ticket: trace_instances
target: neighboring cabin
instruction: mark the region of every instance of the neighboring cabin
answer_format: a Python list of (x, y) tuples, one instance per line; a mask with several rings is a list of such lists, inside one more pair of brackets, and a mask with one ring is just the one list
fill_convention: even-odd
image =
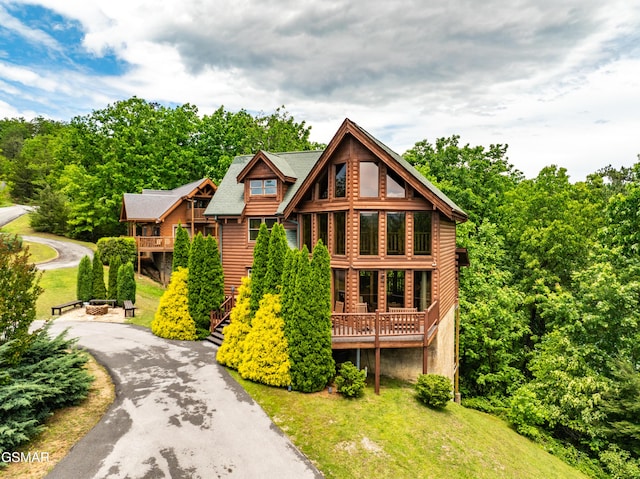
[(143, 190), (141, 194), (125, 193), (119, 221), (128, 223), (128, 235), (135, 238), (138, 252), (138, 272), (140, 272), (142, 259), (151, 260), (160, 272), (162, 282), (166, 284), (170, 276), (175, 232), (179, 224), (185, 228), (192, 237), (200, 232), (204, 235), (217, 236), (216, 222), (203, 214), (216, 190), (216, 186), (208, 177), (170, 190)]
[(376, 390), (379, 386), (379, 375), (383, 374), (415, 380), (421, 372), (438, 373), (454, 379), (457, 367), (458, 268), (467, 264), (466, 250), (456, 250), (456, 223), (467, 221), (467, 215), (407, 162), (356, 124), (346, 119), (324, 151), (273, 153), (259, 151), (254, 155), (235, 158), (203, 216), (217, 223), (227, 295), (240, 285), (240, 278), (250, 274), (253, 249), (261, 222), (270, 227), (278, 221), (284, 226), (290, 246), (311, 248), (320, 239), (329, 247), (332, 269), (333, 338), (332, 346), (336, 354), (367, 366), (376, 373)]

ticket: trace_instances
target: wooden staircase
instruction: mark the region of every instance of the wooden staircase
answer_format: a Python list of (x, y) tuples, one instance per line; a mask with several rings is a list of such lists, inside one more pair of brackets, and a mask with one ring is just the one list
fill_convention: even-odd
[(234, 305), (234, 295), (226, 297), (224, 302), (221, 305), (219, 310), (211, 311), (210, 316), (211, 321), (210, 324), (210, 335), (205, 339), (210, 342), (220, 347), (224, 339), (222, 331), (226, 325), (230, 324), (230, 315)]

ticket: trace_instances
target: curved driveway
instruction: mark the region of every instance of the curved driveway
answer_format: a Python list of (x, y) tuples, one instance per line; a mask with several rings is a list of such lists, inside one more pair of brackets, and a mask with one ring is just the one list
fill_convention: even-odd
[(89, 350), (110, 372), (116, 386), (116, 399), (103, 418), (48, 475), (47, 479), (90, 478), (275, 478), (318, 478), (323, 477), (271, 421), (265, 413), (215, 360), (216, 347), (206, 342), (169, 341), (154, 336), (148, 329), (125, 324), (62, 321), (52, 323), (51, 332), (55, 334), (70, 326), (70, 337), (78, 337), (80, 346)]
[[(83, 256), (88, 255), (91, 259), (93, 256), (93, 251), (89, 248), (83, 246), (69, 241), (61, 241), (35, 236), (21, 236), (26, 241), (48, 245), (57, 251), (59, 257), (44, 263), (37, 264), (38, 269), (42, 270), (46, 270), (71, 267), (78, 265)], [(0, 227), (23, 215), (33, 208), (21, 205), (15, 205), (13, 206), (0, 208)]]

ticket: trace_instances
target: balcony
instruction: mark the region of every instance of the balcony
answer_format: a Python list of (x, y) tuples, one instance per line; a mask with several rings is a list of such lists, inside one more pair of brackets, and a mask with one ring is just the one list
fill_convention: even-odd
[(139, 252), (172, 252), (174, 245), (174, 237), (150, 236), (138, 236), (134, 238), (136, 239), (137, 247)]

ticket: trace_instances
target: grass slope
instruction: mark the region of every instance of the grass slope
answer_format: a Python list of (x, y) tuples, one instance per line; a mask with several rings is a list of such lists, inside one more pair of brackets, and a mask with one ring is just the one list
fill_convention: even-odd
[(380, 395), (376, 395), (370, 385), (362, 399), (347, 400), (334, 393), (302, 394), (265, 386), (240, 379), (236, 373), (231, 373), (303, 453), (309, 457), (328, 478), (410, 478), (489, 479), (586, 478), (583, 474), (546, 452), (537, 445), (513, 431), (505, 422), (495, 417), (450, 403), (444, 411), (434, 411), (424, 406), (414, 398), (413, 388), (408, 384), (388, 379), (383, 381)]

